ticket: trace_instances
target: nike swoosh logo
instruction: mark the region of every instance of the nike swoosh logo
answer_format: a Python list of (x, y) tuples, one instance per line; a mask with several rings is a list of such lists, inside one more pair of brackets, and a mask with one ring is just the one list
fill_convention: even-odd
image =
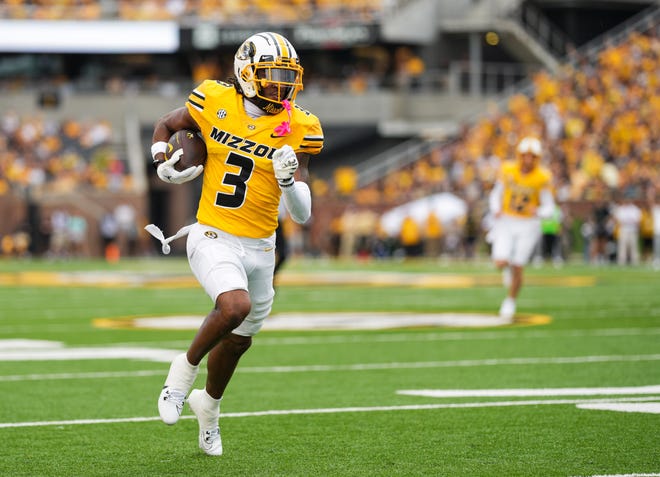
[(274, 135), (272, 132), (270, 136), (272, 138), (282, 138), (287, 136), (284, 136)]

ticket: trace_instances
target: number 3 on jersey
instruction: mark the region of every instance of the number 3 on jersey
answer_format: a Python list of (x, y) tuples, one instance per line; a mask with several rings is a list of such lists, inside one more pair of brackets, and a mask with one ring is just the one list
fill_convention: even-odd
[(235, 188), (233, 194), (217, 192), (216, 195), (215, 205), (222, 207), (235, 209), (241, 207), (245, 201), (247, 189), (247, 182), (251, 177), (254, 167), (254, 162), (251, 158), (238, 154), (234, 152), (230, 152), (226, 159), (225, 163), (231, 166), (236, 166), (241, 169), (236, 173), (226, 172), (221, 182), (224, 185)]

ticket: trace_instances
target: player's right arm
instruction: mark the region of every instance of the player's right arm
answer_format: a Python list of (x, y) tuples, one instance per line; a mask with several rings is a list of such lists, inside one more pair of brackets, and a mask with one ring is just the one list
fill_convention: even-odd
[(165, 160), (164, 155), (167, 146), (166, 145), (173, 133), (182, 129), (189, 129), (197, 131), (201, 129), (185, 107), (181, 107), (167, 113), (156, 121), (152, 137), (152, 158), (156, 166)]
[(494, 185), (494, 186), (489, 195), (489, 199), (488, 203), (489, 207), (489, 211), (493, 217), (500, 217), (502, 210), (502, 198), (504, 190), (504, 186), (500, 180), (497, 180)]
[(500, 165), (496, 180), (488, 198), (488, 206), (490, 214), (493, 218), (497, 218), (501, 216), (503, 207), (504, 185), (504, 171), (505, 163)]
[(199, 131), (201, 129), (185, 107), (181, 107), (163, 115), (155, 124), (152, 139), (151, 151), (153, 164), (156, 168), (159, 178), (165, 182), (176, 184), (187, 182), (197, 177), (203, 170), (203, 166), (199, 166), (191, 167), (182, 171), (178, 171), (174, 168), (175, 164), (179, 161), (182, 150), (175, 151), (171, 158), (166, 160), (165, 153), (168, 149), (168, 141), (174, 132), (184, 129)]

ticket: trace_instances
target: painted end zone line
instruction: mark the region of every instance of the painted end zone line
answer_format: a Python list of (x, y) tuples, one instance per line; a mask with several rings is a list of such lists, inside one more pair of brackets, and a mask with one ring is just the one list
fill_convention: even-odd
[[(576, 405), (627, 402), (637, 402), (660, 401), (660, 395), (654, 396), (631, 398), (605, 399), (578, 399), (544, 400), (484, 402), (456, 403), (416, 405), (384, 406), (308, 409), (276, 410), (249, 412), (239, 412), (222, 414), (222, 418), (252, 417), (269, 416), (321, 414), (366, 412), (406, 411), (444, 409), (527, 406), (548, 405)], [(132, 418), (67, 420), (5, 423), (0, 423), (0, 429), (5, 428), (36, 427), (74, 425), (125, 423), (159, 421), (160, 417), (134, 417)], [(181, 419), (195, 419), (194, 415), (181, 416)]]

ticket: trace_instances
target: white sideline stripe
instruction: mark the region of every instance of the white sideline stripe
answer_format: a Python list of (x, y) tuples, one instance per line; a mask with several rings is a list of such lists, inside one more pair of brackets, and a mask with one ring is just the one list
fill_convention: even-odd
[[(597, 399), (588, 400), (580, 399), (545, 400), (454, 403), (414, 405), (357, 407), (278, 410), (247, 412), (223, 413), (221, 418), (257, 417), (268, 416), (299, 415), (371, 412), (404, 411), (445, 409), (527, 406), (550, 405), (568, 405), (625, 402), (633, 402), (656, 401), (660, 400), (660, 395), (641, 398)], [(0, 429), (5, 428), (39, 427), (52, 426), (99, 424), (126, 423), (160, 421), (160, 417), (133, 417), (129, 418), (101, 419), (89, 419), (0, 423)], [(184, 415), (180, 419), (195, 419), (195, 415)]]
[(471, 389), (464, 390), (460, 389), (416, 390), (402, 390), (396, 391), (397, 394), (404, 395), (418, 396), (439, 398), (486, 397), (535, 397), (542, 396), (546, 397), (557, 396), (585, 396), (608, 395), (627, 395), (660, 393), (660, 385), (651, 385), (649, 386), (627, 387), (579, 388), (550, 388), (528, 389)]
[[(623, 355), (541, 358), (516, 358), (447, 361), (413, 362), (368, 363), (349, 365), (313, 365), (291, 366), (262, 366), (237, 368), (236, 373), (287, 373), (310, 372), (359, 371), (397, 369), (413, 369), (465, 367), (516, 365), (559, 364), (577, 364), (611, 362), (627, 362), (656, 361), (660, 360), (660, 354), (652, 354), (650, 355)], [(141, 371), (121, 372), (97, 372), (13, 375), (0, 376), (0, 382), (44, 380), (79, 379), (128, 378), (161, 375), (166, 375), (166, 370), (145, 370)]]

